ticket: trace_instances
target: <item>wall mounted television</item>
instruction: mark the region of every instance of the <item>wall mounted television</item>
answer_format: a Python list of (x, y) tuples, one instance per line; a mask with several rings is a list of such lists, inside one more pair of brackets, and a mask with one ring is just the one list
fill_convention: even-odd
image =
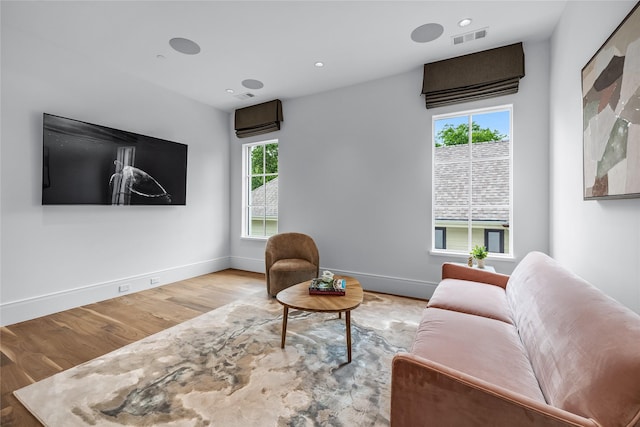
[(187, 145), (44, 113), (43, 124), (42, 205), (186, 205)]

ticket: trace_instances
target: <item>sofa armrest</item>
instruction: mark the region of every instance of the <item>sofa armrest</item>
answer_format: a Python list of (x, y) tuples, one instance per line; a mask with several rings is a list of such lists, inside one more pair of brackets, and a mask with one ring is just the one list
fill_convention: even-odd
[(485, 283), (495, 285), (504, 288), (506, 288), (510, 276), (504, 274), (492, 272), (476, 268), (471, 268), (466, 266), (453, 263), (444, 263), (442, 266), (442, 279), (455, 279), (471, 281)]
[(394, 357), (392, 367), (391, 408), (391, 427), (444, 426), (491, 426), (495, 427), (532, 426), (581, 426), (595, 427), (599, 425), (593, 421), (513, 392), (416, 355), (407, 353), (399, 353)]

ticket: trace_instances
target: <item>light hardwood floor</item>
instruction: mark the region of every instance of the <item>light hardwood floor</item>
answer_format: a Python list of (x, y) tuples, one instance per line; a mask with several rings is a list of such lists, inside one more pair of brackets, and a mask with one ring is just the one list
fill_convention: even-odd
[(44, 317), (0, 328), (0, 383), (1, 387), (0, 404), (0, 426), (40, 426), (39, 422), (27, 411), (13, 395), (13, 391), (80, 364), (226, 304), (250, 295), (263, 295), (267, 299), (264, 275), (236, 270), (224, 270), (152, 289), (130, 294), (109, 300), (76, 308)]

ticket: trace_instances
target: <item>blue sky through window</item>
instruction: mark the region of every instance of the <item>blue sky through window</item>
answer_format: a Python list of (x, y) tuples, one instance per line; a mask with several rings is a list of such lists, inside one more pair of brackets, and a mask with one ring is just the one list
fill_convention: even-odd
[(494, 112), (481, 114), (477, 114), (473, 116), (473, 120), (480, 125), (481, 128), (488, 128), (492, 130), (496, 130), (502, 134), (509, 136), (509, 111), (500, 111)]
[[(510, 121), (509, 114), (509, 110), (475, 114), (474, 113), (473, 120), (483, 128), (488, 128), (492, 130), (496, 130), (502, 134), (509, 136)], [(434, 135), (436, 135), (448, 124), (452, 125), (454, 128), (464, 123), (464, 124), (468, 123), (468, 115), (460, 116), (436, 120), (435, 123)]]

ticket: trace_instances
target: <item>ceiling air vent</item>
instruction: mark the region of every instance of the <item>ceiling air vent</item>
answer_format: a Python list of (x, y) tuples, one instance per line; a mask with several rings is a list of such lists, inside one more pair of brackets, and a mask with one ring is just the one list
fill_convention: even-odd
[(251, 99), (251, 98), (255, 97), (255, 95), (249, 92), (245, 92), (247, 93), (237, 94), (239, 95), (233, 95), (237, 98), (241, 100)]
[(485, 38), (487, 34), (487, 27), (482, 29), (471, 32), (459, 35), (453, 36), (452, 39), (454, 45), (458, 45), (464, 43), (478, 39)]

